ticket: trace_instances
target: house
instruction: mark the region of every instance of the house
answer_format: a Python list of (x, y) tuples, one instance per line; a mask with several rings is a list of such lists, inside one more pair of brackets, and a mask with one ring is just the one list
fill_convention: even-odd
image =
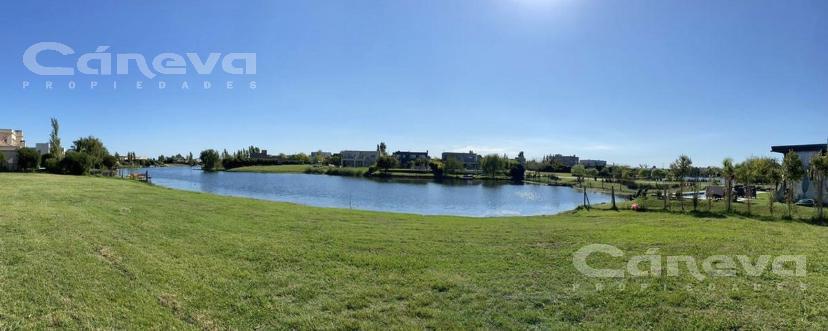
[(424, 152), (397, 151), (391, 155), (398, 160), (401, 168), (415, 168), (417, 160), (424, 160), (426, 165), (430, 159), (428, 151)]
[(16, 170), (18, 161), (18, 149), (25, 148), (25, 141), (23, 131), (19, 130), (4, 129), (0, 129), (0, 152), (5, 160), (5, 164), (0, 165), (0, 168), (4, 168), (8, 170)]
[(467, 152), (469, 153), (464, 153), (446, 152), (442, 153), (442, 160), (444, 163), (451, 159), (456, 160), (463, 164), (464, 169), (469, 170), (479, 170), (481, 167), (481, 156), (471, 151)]
[(607, 161), (601, 160), (596, 160), (584, 159), (577, 162), (582, 165), (586, 168), (602, 168), (606, 167), (607, 163)]
[(255, 159), (265, 159), (270, 158), (270, 155), (269, 155), (267, 150), (259, 150), (258, 152), (256, 151), (251, 152), (250, 154), (250, 158)]
[(573, 155), (569, 156), (565, 156), (560, 154), (556, 154), (552, 156), (551, 160), (552, 162), (556, 162), (568, 168), (570, 168), (578, 164), (579, 163), (579, 159), (577, 156)]
[(38, 153), (42, 156), (50, 153), (50, 149), (51, 145), (50, 143), (37, 143), (35, 148)]
[(332, 154), (333, 153), (320, 151), (310, 152), (310, 157), (312, 161), (318, 163), (325, 160), (332, 158)]
[(375, 165), (379, 157), (379, 151), (363, 151), (345, 150), (340, 152), (341, 162), (340, 166), (347, 167), (369, 167)]
[[(772, 146), (770, 151), (778, 153), (785, 154), (792, 151), (797, 153), (806, 171), (809, 168), (811, 159), (818, 154), (828, 150), (828, 144), (807, 144), (805, 145), (790, 145)], [(807, 198), (815, 199), (817, 191), (807, 174), (802, 180), (792, 185), (794, 198), (795, 200)], [(781, 196), (785, 189), (784, 186), (777, 194)], [(828, 192), (826, 188), (824, 192)]]

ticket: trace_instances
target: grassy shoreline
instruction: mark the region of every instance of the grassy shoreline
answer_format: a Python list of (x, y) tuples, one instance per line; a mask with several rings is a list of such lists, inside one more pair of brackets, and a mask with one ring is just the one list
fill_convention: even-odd
[[(269, 166), (252, 166), (242, 167), (226, 170), (230, 172), (269, 173), (291, 173), (320, 174), (357, 177), (368, 176), (368, 167), (356, 168), (342, 168), (325, 166), (305, 165), (271, 165)], [(524, 184), (540, 185), (563, 186), (577, 188), (584, 187), (593, 192), (610, 193), (611, 188), (615, 187), (615, 192), (620, 197), (633, 195), (637, 192), (619, 183), (607, 182), (586, 178), (583, 183), (578, 183), (575, 178), (569, 174), (559, 173), (551, 173), (557, 176), (559, 180), (551, 181), (546, 178), (526, 178)], [(388, 173), (382, 173), (378, 172), (370, 175), (374, 177), (409, 179), (422, 179), (426, 180), (435, 179), (434, 175), (429, 172), (413, 172), (409, 170), (393, 169)], [(510, 178), (506, 176), (499, 176), (495, 178), (486, 177), (481, 175), (476, 175), (472, 180), (509, 182)], [(455, 180), (453, 179), (468, 180), (462, 174), (446, 175), (443, 179)]]
[[(353, 328), (364, 329), (457, 328), (521, 329), (532, 328), (652, 329), (697, 328), (713, 329), (824, 328), (828, 323), (828, 310), (821, 303), (828, 294), (827, 260), (822, 245), (828, 238), (828, 228), (790, 221), (760, 221), (746, 216), (710, 216), (673, 213), (592, 210), (542, 217), (475, 218), (409, 215), (311, 207), (172, 190), (118, 179), (27, 174), (0, 174), (0, 185), (7, 189), (0, 215), (3, 253), (0, 257), (1, 328), (67, 328), (286, 329)], [(773, 276), (710, 278), (700, 282), (687, 275), (657, 278), (629, 278), (603, 283), (607, 288), (595, 290), (596, 280), (583, 277), (572, 266), (572, 252), (591, 243), (611, 244), (634, 256), (656, 246), (663, 255), (689, 255), (701, 258), (717, 254), (771, 255), (804, 254), (808, 259), (808, 277), (791, 280)], [(616, 265), (620, 260), (600, 258), (596, 264)], [(799, 283), (807, 284), (807, 290), (798, 290)]]
[(335, 175), (340, 176), (350, 176), (357, 177), (364, 176), (368, 171), (368, 167), (358, 168), (341, 168), (325, 166), (303, 165), (271, 165), (269, 166), (253, 166), (241, 167), (228, 170), (226, 171), (231, 172), (266, 173), (294, 173)]

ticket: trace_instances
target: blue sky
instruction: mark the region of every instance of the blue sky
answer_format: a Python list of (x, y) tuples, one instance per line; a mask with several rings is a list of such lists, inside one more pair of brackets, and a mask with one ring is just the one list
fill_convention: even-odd
[[(443, 151), (470, 150), (514, 154), (523, 149), (530, 158), (558, 152), (628, 164), (666, 165), (681, 153), (687, 153), (699, 164), (718, 164), (722, 158), (769, 154), (769, 145), (825, 142), (828, 134), (828, 1), (630, 1), (548, 0), (274, 1), (179, 1), (6, 1), (0, 4), (0, 78), (0, 127), (25, 130), (29, 144), (47, 140), (50, 116), (60, 118), (65, 146), (78, 136), (93, 135), (102, 138), (111, 150), (153, 156), (213, 148), (234, 150), (253, 144), (274, 152), (308, 152), (316, 150), (371, 149), (382, 140), (393, 150), (429, 150), (434, 156)], [(29, 46), (42, 41), (60, 42), (74, 48), (76, 55), (43, 54), (41, 63), (72, 65), (79, 55), (107, 44), (111, 53), (142, 53), (150, 60), (159, 53), (256, 52), (257, 75), (235, 76), (218, 71), (204, 77), (194, 74), (147, 79), (133, 70), (129, 75), (52, 77), (34, 75), (22, 63), (22, 54)], [(205, 79), (219, 88), (182, 90), (176, 85), (185, 80), (197, 87)], [(117, 80), (120, 89), (87, 88), (93, 79), (105, 86)], [(226, 79), (236, 82), (233, 91), (222, 88)], [(154, 87), (159, 79), (169, 83), (167, 90)], [(44, 89), (46, 79), (55, 82), (54, 90)], [(247, 89), (248, 80), (256, 80), (256, 90)], [(67, 89), (69, 79), (77, 82), (76, 90)], [(143, 81), (145, 89), (134, 89), (135, 81)]]

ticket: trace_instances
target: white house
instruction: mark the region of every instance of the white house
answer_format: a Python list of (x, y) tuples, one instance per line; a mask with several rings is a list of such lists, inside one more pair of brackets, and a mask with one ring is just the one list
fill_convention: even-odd
[(369, 167), (375, 165), (379, 157), (379, 151), (360, 151), (346, 150), (340, 152), (341, 160), (341, 166), (346, 167)]
[[(778, 153), (785, 154), (791, 151), (796, 152), (801, 160), (806, 171), (809, 167), (811, 159), (816, 155), (825, 151), (828, 150), (828, 144), (809, 144), (805, 145), (792, 145), (772, 146), (770, 151)], [(812, 181), (811, 181), (806, 174), (802, 181), (793, 184), (794, 195), (795, 199), (799, 199), (808, 198), (815, 199), (817, 190)], [(823, 191), (827, 200), (828, 198), (828, 182)]]
[(10, 170), (15, 170), (17, 167), (18, 149), (25, 147), (25, 143), (23, 131), (19, 130), (4, 129), (0, 129), (0, 153), (6, 161), (1, 167)]

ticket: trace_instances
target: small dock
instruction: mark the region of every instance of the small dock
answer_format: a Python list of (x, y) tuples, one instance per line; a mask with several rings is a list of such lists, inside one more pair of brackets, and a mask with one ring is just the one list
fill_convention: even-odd
[(131, 180), (136, 180), (141, 182), (150, 183), (151, 183), (151, 177), (148, 172), (142, 173), (133, 173), (129, 174), (127, 178)]

